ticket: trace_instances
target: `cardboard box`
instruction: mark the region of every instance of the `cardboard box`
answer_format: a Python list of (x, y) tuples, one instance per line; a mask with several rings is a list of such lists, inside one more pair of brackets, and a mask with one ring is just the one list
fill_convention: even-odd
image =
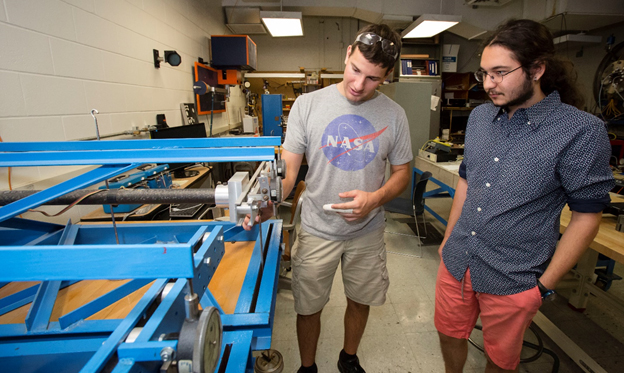
[(457, 72), (457, 59), (460, 45), (456, 44), (444, 44), (442, 54), (442, 72)]

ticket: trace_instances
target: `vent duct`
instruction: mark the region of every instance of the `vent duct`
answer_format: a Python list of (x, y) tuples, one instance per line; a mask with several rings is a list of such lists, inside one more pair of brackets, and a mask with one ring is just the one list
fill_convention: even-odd
[(227, 7), (225, 10), (227, 23), (225, 24), (233, 34), (242, 34), (246, 35), (255, 34), (266, 34), (267, 32), (260, 18), (260, 8), (246, 7)]

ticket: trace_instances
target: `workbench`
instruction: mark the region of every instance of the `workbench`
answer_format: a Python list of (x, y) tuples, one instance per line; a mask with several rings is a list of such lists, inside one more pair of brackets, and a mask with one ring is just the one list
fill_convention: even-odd
[[(594, 240), (590, 243), (589, 248), (580, 260), (574, 272), (574, 276), (578, 281), (578, 286), (573, 289), (573, 294), (568, 303), (576, 309), (585, 309), (590, 293), (596, 295), (602, 300), (607, 301), (615, 307), (624, 312), (624, 301), (610, 296), (609, 294), (593, 284), (594, 280), (594, 271), (596, 262), (600, 253), (620, 263), (624, 263), (624, 232), (615, 231), (615, 227), (617, 218), (613, 215), (609, 214), (604, 214), (601, 221), (599, 230)], [(560, 233), (564, 233), (571, 219), (571, 212), (567, 206), (562, 211), (560, 222)], [(624, 202), (624, 196), (611, 193), (611, 202)]]
[[(455, 188), (459, 180), (459, 167), (462, 161), (444, 162), (434, 162), (426, 158), (420, 156), (416, 156), (412, 176), (412, 185), (415, 185), (416, 176), (426, 171), (431, 172), (432, 176), (428, 180), (437, 185), (436, 189), (426, 191), (424, 194), (424, 199), (437, 198), (453, 198), (455, 193)], [(439, 221), (446, 226), (448, 222), (429, 206), (425, 204), (424, 208), (430, 213)]]

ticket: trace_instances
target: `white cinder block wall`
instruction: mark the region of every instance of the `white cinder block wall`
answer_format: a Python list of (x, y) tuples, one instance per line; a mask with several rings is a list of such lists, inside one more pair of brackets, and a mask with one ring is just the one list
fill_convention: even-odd
[[(31, 141), (63, 141), (95, 136), (95, 126), (89, 110), (97, 108), (100, 134), (104, 135), (156, 124), (156, 114), (164, 113), (170, 126), (182, 125), (179, 103), (194, 102), (192, 69), (199, 56), (209, 62), (209, 35), (231, 34), (225, 26), (221, 2), (215, 0), (0, 0), (0, 135), (5, 142)], [(78, 167), (31, 167), (12, 169), (12, 188), (40, 188), (66, 179)], [(213, 116), (213, 134), (240, 123), (240, 108), (244, 106), (244, 97), (239, 89), (233, 89), (227, 112)], [(162, 56), (164, 50), (175, 50), (182, 56), (182, 64), (176, 68), (164, 63), (159, 70), (153, 66), (153, 49), (158, 49)], [(53, 221), (64, 223), (70, 218), (79, 217), (91, 208), (79, 207)], [(9, 189), (7, 168), (0, 168), (0, 191)], [(209, 124), (210, 116), (200, 116), (200, 121)], [(25, 214), (24, 216), (39, 219), (41, 215)], [(60, 207), (54, 206), (47, 210), (58, 211)]]

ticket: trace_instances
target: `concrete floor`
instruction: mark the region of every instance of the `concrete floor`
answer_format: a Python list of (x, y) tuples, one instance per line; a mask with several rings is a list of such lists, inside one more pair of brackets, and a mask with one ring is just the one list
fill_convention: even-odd
[[(388, 267), (391, 282), (386, 303), (379, 307), (372, 307), (367, 325), (358, 354), (362, 366), (368, 373), (385, 372), (444, 372), (444, 368), (437, 335), (433, 322), (435, 279), (440, 259), (437, 254), (438, 245), (423, 246), (422, 254), (417, 246), (415, 237), (386, 233)], [(624, 372), (624, 317), (596, 299), (591, 299), (585, 312), (579, 313), (567, 307), (567, 293), (564, 289), (554, 302), (543, 305), (540, 310), (604, 368), (608, 372)], [(338, 372), (336, 364), (343, 340), (343, 318), (346, 306), (341, 277), (339, 270), (334, 280), (330, 301), (322, 312), (322, 327), (317, 356), (318, 372)], [(282, 353), (285, 363), (284, 372), (296, 372), (300, 364), (295, 325), (296, 315), (294, 311), (292, 292), (285, 290), (279, 290), (277, 300), (272, 347)], [(559, 356), (561, 363), (559, 372), (584, 372), (544, 335), (540, 332), (546, 348), (552, 349)], [(387, 232), (392, 232), (414, 235), (405, 223), (411, 219), (403, 215), (387, 213)], [(469, 346), (469, 354), (464, 372), (483, 372), (486, 360), (483, 354), (473, 346)], [(552, 372), (553, 358), (545, 354), (537, 360), (520, 366), (520, 372)], [(609, 292), (621, 295), (624, 300), (624, 281), (614, 282)], [(438, 204), (435, 208), (443, 211), (442, 216), (447, 216), (451, 200), (431, 201)], [(444, 227), (428, 215), (427, 219), (442, 232)], [(535, 343), (537, 339), (528, 331), (524, 339)], [(531, 356), (534, 352), (525, 348), (523, 357)], [(479, 331), (474, 331), (473, 338), (479, 342)], [(624, 268), (618, 265), (615, 271), (624, 274)]]

